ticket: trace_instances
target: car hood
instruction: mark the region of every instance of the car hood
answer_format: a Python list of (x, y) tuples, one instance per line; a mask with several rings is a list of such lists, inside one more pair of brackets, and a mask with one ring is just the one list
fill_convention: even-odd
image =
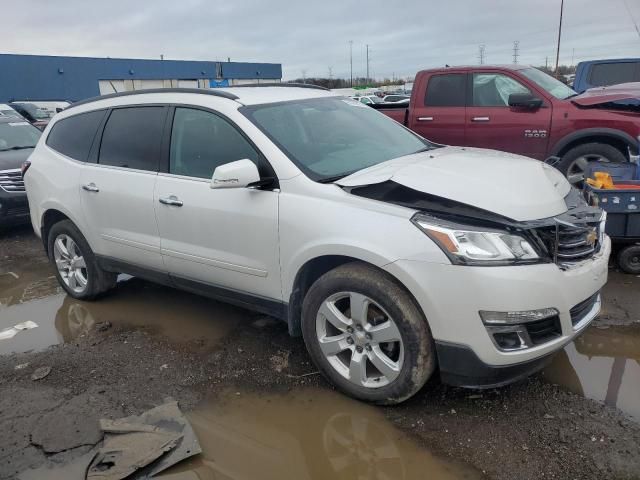
[(30, 155), (33, 151), (33, 147), (28, 149), (0, 151), (0, 170), (19, 169), (24, 161), (26, 161)]
[(555, 216), (568, 211), (564, 199), (571, 189), (570, 185), (558, 170), (539, 161), (517, 155), (490, 150), (461, 147), (444, 147), (394, 159), (360, 171), (334, 182), (343, 187), (357, 187), (391, 181), (417, 191), (451, 200), (484, 210), (518, 221), (536, 220)]
[(570, 99), (574, 103), (581, 106), (593, 106), (617, 101), (633, 99), (640, 99), (640, 82), (633, 82), (603, 87), (599, 87), (588, 89), (583, 93)]

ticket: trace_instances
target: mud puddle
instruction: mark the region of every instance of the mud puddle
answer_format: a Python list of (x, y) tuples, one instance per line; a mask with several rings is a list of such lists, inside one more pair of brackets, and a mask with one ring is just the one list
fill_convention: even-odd
[[(93, 302), (78, 301), (62, 293), (49, 263), (38, 263), (15, 271), (0, 271), (0, 354), (40, 350), (54, 344), (70, 342), (100, 326), (106, 327), (143, 328), (153, 334), (161, 335), (173, 342), (196, 344), (198, 348), (207, 348), (215, 344), (223, 337), (240, 321), (247, 321), (247, 311), (202, 297), (146, 282), (132, 277), (122, 276), (116, 288), (107, 295)], [(35, 321), (36, 327), (25, 329), (25, 322), (32, 326)], [(10, 328), (16, 332), (7, 332)]]
[(422, 448), (409, 437), (386, 420), (378, 408), (357, 402), (335, 392), (310, 388), (283, 395), (259, 395), (231, 392), (205, 404), (188, 415), (204, 453), (175, 467), (158, 478), (174, 480), (221, 478), (237, 480), (262, 479), (363, 479), (398, 480), (422, 478), (444, 480), (480, 478), (480, 474), (469, 467), (442, 459)]
[(616, 407), (640, 421), (640, 324), (623, 326), (591, 327), (582, 335), (555, 356), (551, 364), (544, 371), (544, 377), (549, 381), (563, 386), (573, 392), (605, 403), (610, 406)]

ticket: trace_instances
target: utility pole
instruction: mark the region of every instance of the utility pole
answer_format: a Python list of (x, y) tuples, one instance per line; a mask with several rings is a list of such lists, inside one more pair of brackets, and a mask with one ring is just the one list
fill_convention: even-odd
[(562, 26), (563, 8), (564, 0), (561, 0), (560, 16), (558, 33), (557, 48), (556, 56), (555, 75), (557, 79), (559, 76), (559, 57), (561, 37)]
[(369, 77), (370, 79), (369, 72), (369, 46), (367, 43), (366, 48), (366, 73), (367, 83), (369, 83)]
[(546, 56), (545, 59), (545, 69), (548, 70), (548, 56)]
[(306, 84), (306, 69), (302, 69), (301, 73), (302, 73), (303, 80), (303, 84)]
[(572, 48), (572, 55), (571, 66), (575, 65), (574, 64), (575, 56), (575, 48)]
[(513, 44), (513, 64), (517, 64), (518, 63), (519, 49), (519, 41), (515, 40)]
[(332, 68), (330, 65), (328, 68), (328, 74), (330, 81), (332, 78)]
[(480, 44), (482, 45), (479, 45), (479, 55), (478, 53), (479, 62), (482, 66), (483, 65), (485, 60), (485, 56), (486, 48), (484, 44)]
[(349, 40), (350, 50), (350, 86), (353, 87), (353, 55), (352, 50), (353, 44), (353, 40)]

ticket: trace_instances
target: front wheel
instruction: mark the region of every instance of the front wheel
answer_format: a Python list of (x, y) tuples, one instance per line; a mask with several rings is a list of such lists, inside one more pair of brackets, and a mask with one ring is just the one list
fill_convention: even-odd
[(628, 161), (626, 156), (618, 149), (614, 146), (602, 143), (588, 143), (574, 147), (565, 154), (558, 165), (558, 169), (565, 175), (570, 183), (577, 188), (581, 188), (585, 178), (586, 169), (590, 161), (598, 161), (608, 163), (620, 163)]
[(426, 320), (407, 291), (386, 273), (362, 263), (351, 263), (339, 267), (323, 275), (310, 288), (303, 302), (302, 315), (302, 330), (305, 343), (314, 363), (323, 375), (345, 393), (360, 400), (381, 404), (392, 404), (401, 402), (414, 394), (424, 385), (435, 369), (435, 346)]

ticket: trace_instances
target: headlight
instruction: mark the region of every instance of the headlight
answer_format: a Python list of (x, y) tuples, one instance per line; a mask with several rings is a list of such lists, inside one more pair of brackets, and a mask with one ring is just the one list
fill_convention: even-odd
[(412, 219), (413, 223), (439, 245), (440, 247), (454, 263), (473, 265), (501, 265), (515, 263), (535, 263), (541, 259), (530, 243), (522, 236), (504, 231), (485, 229), (479, 229), (469, 226), (456, 225), (417, 213)]

